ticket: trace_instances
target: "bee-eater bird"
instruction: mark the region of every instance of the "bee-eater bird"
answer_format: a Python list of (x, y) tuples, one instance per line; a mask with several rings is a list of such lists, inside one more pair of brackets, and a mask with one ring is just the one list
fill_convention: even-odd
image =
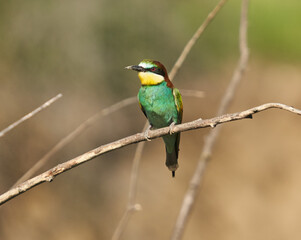
[(178, 89), (174, 87), (168, 76), (166, 69), (159, 61), (145, 59), (139, 63), (139, 65), (128, 66), (126, 69), (130, 69), (138, 72), (138, 76), (141, 82), (141, 87), (138, 94), (139, 105), (142, 111), (147, 118), (150, 124), (149, 128), (144, 132), (147, 139), (149, 129), (153, 127), (156, 128), (160, 128), (170, 126), (170, 135), (162, 136), (165, 143), (166, 153), (166, 165), (171, 172), (172, 170), (172, 177), (175, 177), (175, 172), (178, 167), (178, 157), (180, 138), (180, 133), (173, 133), (172, 129), (175, 124), (180, 124), (182, 121), (183, 109), (182, 98)]

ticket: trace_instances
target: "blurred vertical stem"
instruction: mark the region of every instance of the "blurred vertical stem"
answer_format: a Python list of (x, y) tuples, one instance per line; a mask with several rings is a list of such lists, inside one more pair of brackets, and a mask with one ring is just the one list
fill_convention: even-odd
[[(205, 141), (204, 147), (202, 152), (194, 174), (191, 180), (187, 191), (184, 197), (178, 218), (175, 225), (171, 239), (176, 240), (182, 239), (183, 232), (187, 224), (188, 218), (189, 217), (195, 202), (199, 189), (200, 184), (203, 177), (204, 172), (206, 168), (206, 165), (210, 158), (212, 150), (215, 144), (221, 128), (221, 126), (211, 130)], [(249, 52), (247, 44), (247, 24), (248, 10), (249, 0), (242, 0), (241, 13), (239, 33), (239, 38), (240, 58), (237, 66), (235, 70), (232, 78), (221, 102), (219, 109), (218, 108), (217, 116), (224, 114), (227, 110), (234, 96), (234, 94), (245, 70), (248, 62)]]

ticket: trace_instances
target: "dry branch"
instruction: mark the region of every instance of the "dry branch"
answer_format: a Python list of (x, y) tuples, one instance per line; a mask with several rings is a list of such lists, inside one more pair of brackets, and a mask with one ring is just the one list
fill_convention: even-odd
[[(56, 176), (61, 174), (88, 161), (93, 159), (100, 155), (132, 144), (147, 140), (143, 133), (138, 133), (131, 136), (126, 137), (111, 143), (101, 146), (59, 165), (39, 175), (28, 180), (0, 195), (0, 205), (1, 205), (15, 197), (42, 183), (52, 181)], [(174, 133), (209, 127), (214, 127), (217, 125), (228, 122), (249, 118), (254, 114), (272, 108), (276, 108), (288, 111), (296, 114), (301, 115), (301, 110), (279, 103), (268, 103), (244, 111), (230, 114), (227, 114), (209, 119), (204, 120), (200, 119), (174, 126)], [(149, 131), (149, 139), (154, 139), (169, 134), (169, 127)]]
[(31, 112), (24, 116), (20, 119), (10, 125), (6, 128), (1, 131), (0, 132), (0, 137), (3, 137), (6, 133), (10, 131), (17, 126), (23, 122), (34, 116), (34, 115), (38, 113), (49, 106), (61, 97), (62, 97), (62, 94), (58, 94), (58, 95), (52, 98)]
[(205, 20), (192, 37), (187, 43), (179, 57), (174, 65), (174, 66), (169, 74), (170, 79), (172, 80), (175, 76), (177, 72), (182, 65), (191, 49), (204, 31), (212, 20), (214, 19), (216, 15), (222, 7), (227, 1), (228, 0), (221, 0), (211, 12), (210, 12)]
[(137, 101), (137, 97), (130, 97), (116, 103), (107, 108), (103, 109), (85, 121), (81, 124), (79, 126), (66, 136), (64, 137), (49, 151), (38, 161), (25, 173), (20, 177), (12, 187), (13, 187), (26, 180), (33, 176), (42, 166), (44, 166), (49, 159), (61, 149), (69, 143), (76, 137), (80, 134), (90, 126), (98, 119), (104, 116), (106, 116), (121, 109), (134, 103)]
[[(145, 142), (143, 141), (138, 143), (136, 148), (135, 155), (133, 160), (131, 174), (130, 181), (130, 185), (127, 205), (122, 217), (119, 222), (117, 226), (112, 237), (112, 240), (119, 240), (128, 223), (132, 214), (133, 213), (141, 209), (141, 205), (135, 202), (136, 200), (137, 191), (138, 179), (138, 172), (141, 158), (142, 158), (143, 149), (144, 149)], [(143, 129), (143, 132), (147, 129), (148, 125), (147, 121)]]
[[(211, 131), (207, 137), (194, 174), (191, 179), (188, 189), (184, 197), (182, 204), (172, 235), (171, 240), (178, 240), (182, 238), (185, 227), (187, 223), (188, 218), (190, 214), (196, 198), (206, 165), (210, 158), (212, 150), (214, 146), (220, 131), (219, 127), (211, 130)], [(245, 70), (248, 62), (249, 53), (247, 43), (247, 28), (248, 4), (249, 0), (242, 0), (241, 13), (239, 32), (239, 39), (240, 57), (239, 61), (229, 85), (221, 101), (221, 103), (217, 113), (217, 116), (224, 114), (227, 110), (234, 96), (234, 94)]]

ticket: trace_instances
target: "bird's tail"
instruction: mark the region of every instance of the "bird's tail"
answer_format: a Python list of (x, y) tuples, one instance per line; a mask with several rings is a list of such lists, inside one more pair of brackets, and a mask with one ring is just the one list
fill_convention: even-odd
[(169, 153), (166, 148), (166, 165), (171, 172), (172, 170), (172, 177), (175, 177), (175, 172), (177, 169), (179, 165), (178, 164), (178, 158), (176, 150), (175, 150), (170, 153)]
[(175, 172), (179, 166), (178, 163), (179, 141), (180, 143), (180, 133), (175, 133), (177, 134), (163, 136), (163, 139), (165, 143), (166, 151), (166, 163), (165, 163), (169, 170), (172, 171), (172, 177), (175, 177)]

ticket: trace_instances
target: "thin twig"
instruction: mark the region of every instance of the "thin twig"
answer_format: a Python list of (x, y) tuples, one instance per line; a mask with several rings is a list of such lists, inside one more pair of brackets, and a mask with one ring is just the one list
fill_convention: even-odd
[[(190, 182), (189, 187), (184, 197), (180, 211), (173, 232), (171, 239), (174, 240), (178, 240), (182, 238), (185, 227), (198, 193), (199, 192), (199, 188), (207, 163), (211, 157), (211, 153), (221, 128), (219, 127), (211, 130), (205, 141), (204, 147), (202, 152), (194, 174)], [(238, 85), (246, 68), (248, 60), (249, 53), (247, 43), (247, 26), (248, 4), (249, 0), (242, 0), (241, 14), (240, 25), (239, 38), (240, 54), (240, 58), (237, 66), (234, 72), (233, 76), (222, 100), (218, 111), (217, 116), (221, 115), (225, 113), (233, 98)]]
[(216, 15), (222, 7), (226, 2), (228, 0), (221, 0), (216, 6), (208, 15), (204, 22), (202, 24), (197, 30), (193, 36), (187, 43), (178, 59), (177, 60), (169, 75), (170, 80), (173, 80), (177, 72), (182, 65), (191, 49), (194, 45), (197, 40), (198, 40), (200, 36), (209, 24), (215, 17)]
[[(136, 201), (138, 177), (138, 173), (140, 162), (145, 144), (144, 140), (143, 142), (139, 142), (136, 149), (131, 172), (130, 185), (128, 199), (127, 206), (124, 212), (122, 217), (119, 222), (117, 227), (116, 228), (112, 237), (112, 240), (118, 240), (121, 236), (129, 221), (131, 214), (141, 209), (141, 205), (134, 202)], [(147, 121), (143, 129), (143, 132), (147, 129), (148, 125)]]
[(20, 183), (28, 179), (40, 169), (52, 156), (69, 143), (76, 137), (95, 122), (95, 120), (101, 117), (106, 116), (121, 109), (134, 103), (137, 101), (137, 97), (130, 97), (116, 103), (102, 110), (91, 117), (81, 124), (74, 130), (69, 134), (63, 138), (49, 151), (38, 161), (20, 178), (17, 181), (12, 187), (14, 187)]
[(190, 97), (203, 98), (205, 95), (206, 94), (202, 91), (196, 90), (192, 90), (180, 89), (181, 95), (186, 97)]
[(38, 113), (44, 109), (48, 107), (57, 100), (62, 97), (62, 94), (60, 93), (46, 102), (42, 105), (37, 108), (31, 112), (24, 116), (20, 119), (10, 125), (6, 128), (1, 131), (0, 133), (0, 137), (3, 137), (6, 133), (10, 131), (17, 126), (23, 122), (34, 116), (34, 115)]
[[(95, 158), (105, 153), (136, 143), (147, 140), (143, 133), (138, 133), (133, 135), (132, 135), (99, 147), (61, 164), (43, 173), (24, 182), (4, 193), (0, 197), (0, 205), (1, 205), (15, 197), (42, 183), (52, 181), (56, 176)], [(288, 111), (296, 114), (301, 115), (301, 110), (279, 103), (268, 103), (244, 111), (220, 116), (205, 120), (199, 119), (189, 122), (177, 125), (174, 126), (173, 131), (174, 133), (187, 131), (202, 128), (213, 127), (228, 122), (250, 118), (254, 114), (272, 108), (276, 108)], [(169, 127), (165, 127), (163, 128), (149, 131), (148, 138), (153, 139), (167, 135), (171, 132)]]

